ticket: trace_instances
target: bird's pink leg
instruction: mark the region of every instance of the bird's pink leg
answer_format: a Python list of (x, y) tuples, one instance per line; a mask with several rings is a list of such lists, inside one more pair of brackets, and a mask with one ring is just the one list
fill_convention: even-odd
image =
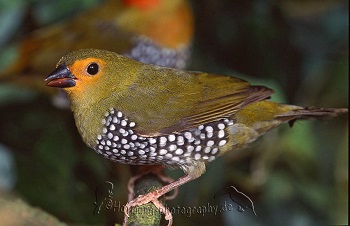
[[(193, 162), (193, 164), (183, 169), (185, 172), (187, 174), (177, 180), (174, 181), (169, 184), (155, 190), (144, 195), (141, 195), (127, 203), (124, 208), (124, 212), (127, 218), (129, 215), (129, 211), (130, 211), (132, 207), (138, 206), (151, 202), (155, 203), (159, 203), (158, 198), (180, 186), (188, 182), (197, 178), (205, 172), (205, 164), (202, 162)], [(168, 219), (170, 214), (170, 213), (166, 210), (165, 214)], [(171, 218), (172, 220), (172, 215)]]

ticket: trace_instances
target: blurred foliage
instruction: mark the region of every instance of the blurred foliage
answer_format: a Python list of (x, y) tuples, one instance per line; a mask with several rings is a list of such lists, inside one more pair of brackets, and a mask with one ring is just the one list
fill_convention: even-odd
[(2, 225), (13, 225), (22, 226), (20, 225), (33, 226), (51, 225), (60, 226), (65, 226), (68, 225), (59, 221), (54, 217), (48, 214), (44, 211), (38, 208), (34, 208), (21, 200), (8, 195), (4, 198), (0, 192), (0, 217)]
[[(334, 107), (348, 107), (348, 16), (348, 0), (291, 0), (273, 1), (253, 0), (241, 1), (191, 0), (197, 22), (191, 69), (239, 76), (256, 84), (266, 85), (275, 89), (274, 100), (307, 106)], [(235, 206), (233, 211), (224, 210), (214, 216), (214, 212), (186, 214), (174, 214), (174, 225), (188, 224), (194, 225), (305, 225), (348, 224), (348, 119), (346, 115), (329, 121), (297, 122), (291, 130), (287, 125), (267, 134), (249, 148), (238, 153), (230, 153), (208, 165), (206, 175), (182, 187), (176, 200), (166, 203), (171, 207), (195, 207), (211, 205), (222, 206), (229, 203)], [(125, 204), (127, 197), (126, 184), (130, 174), (129, 167), (107, 161), (85, 146), (76, 130), (71, 111), (53, 108), (49, 97), (37, 92), (2, 83), (0, 87), (0, 143), (10, 148), (15, 158), (17, 184), (13, 192), (33, 206), (40, 207), (64, 222), (77, 225), (101, 225), (122, 221), (123, 213), (104, 210), (94, 216), (95, 189), (107, 180), (114, 182), (114, 199)], [(10, 1), (0, 0), (0, 65), (6, 65), (16, 53), (18, 41), (37, 28), (67, 19), (76, 13), (97, 4), (98, 0), (60, 1), (34, 0), (28, 1), (22, 0)], [(248, 210), (242, 213), (235, 210), (236, 206), (228, 197), (212, 198), (217, 191), (231, 185), (246, 193), (254, 202), (257, 218)], [(174, 178), (181, 176), (181, 171), (168, 171)]]

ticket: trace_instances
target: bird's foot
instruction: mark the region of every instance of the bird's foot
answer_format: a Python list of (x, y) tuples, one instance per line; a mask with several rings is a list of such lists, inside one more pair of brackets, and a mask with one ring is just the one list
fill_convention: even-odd
[[(127, 188), (129, 192), (128, 197), (128, 203), (125, 205), (124, 210), (125, 215), (124, 216), (124, 221), (123, 225), (127, 225), (129, 214), (132, 208), (146, 204), (152, 202), (156, 207), (159, 211), (165, 215), (165, 219), (168, 220), (168, 226), (172, 226), (173, 219), (172, 215), (168, 209), (157, 199), (169, 192), (169, 189), (162, 189), (162, 187), (152, 192), (150, 192), (144, 195), (141, 195), (135, 198), (135, 193), (134, 189), (136, 181), (143, 177), (143, 176), (148, 174), (152, 174), (156, 176), (164, 183), (170, 184), (175, 180), (163, 174), (162, 169), (163, 171), (164, 167), (160, 165), (161, 166), (144, 166), (139, 168), (137, 174), (132, 176), (129, 180)], [(167, 200), (172, 199), (176, 197), (178, 193), (178, 189), (179, 188), (175, 187), (170, 189), (175, 191), (172, 195), (163, 197)], [(168, 187), (170, 186), (165, 186)]]
[(169, 221), (168, 225), (170, 226), (172, 223), (172, 217), (169, 211), (165, 208), (161, 208), (159, 207), (164, 207), (158, 200), (158, 198), (169, 192), (190, 181), (197, 178), (205, 172), (205, 164), (202, 162), (195, 162), (194, 164), (188, 167), (185, 175), (178, 179), (162, 187), (148, 193), (144, 195), (141, 195), (127, 203), (124, 208), (125, 217), (124, 219), (124, 223), (126, 222), (129, 215), (129, 211), (130, 211), (132, 207), (139, 206), (151, 202), (159, 208), (160, 208), (159, 210), (165, 214), (165, 218)]
[[(143, 176), (147, 174), (153, 174), (157, 176), (162, 182), (169, 184), (174, 181), (173, 178), (164, 175), (162, 171), (165, 168), (161, 165), (157, 165), (155, 166), (148, 166), (145, 168), (140, 168), (139, 173), (138, 173), (130, 178), (127, 186), (129, 194), (128, 195), (128, 202), (130, 202), (134, 197), (134, 188), (135, 182)], [(171, 200), (173, 199), (177, 196), (178, 192), (178, 188), (176, 188), (173, 190), (173, 194), (165, 197), (166, 200)]]
[(129, 216), (129, 213), (133, 207), (140, 206), (148, 203), (151, 202), (155, 205), (158, 210), (165, 215), (165, 219), (168, 220), (168, 226), (172, 226), (173, 218), (171, 212), (157, 199), (163, 195), (165, 191), (161, 190), (162, 188), (159, 189), (155, 190), (146, 194), (147, 195), (141, 195), (134, 199), (130, 201), (125, 205), (124, 210), (125, 215), (124, 218), (124, 225), (126, 225), (127, 220)]
[(164, 187), (157, 189), (148, 193), (144, 195), (141, 195), (134, 199), (130, 201), (125, 205), (124, 209), (124, 213), (128, 216), (130, 215), (128, 214), (133, 207), (140, 206), (146, 204), (150, 202), (157, 203), (158, 201), (159, 203), (158, 198), (164, 194), (161, 189), (163, 188)]
[(160, 202), (159, 201), (158, 199), (154, 199), (156, 200), (152, 200), (152, 202), (157, 208), (161, 212), (165, 215), (165, 220), (169, 221), (168, 222), (168, 226), (171, 226), (173, 222), (173, 217), (170, 211)]

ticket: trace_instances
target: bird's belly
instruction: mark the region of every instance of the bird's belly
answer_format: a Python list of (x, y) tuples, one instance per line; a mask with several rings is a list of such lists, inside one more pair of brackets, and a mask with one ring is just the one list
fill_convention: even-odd
[(199, 126), (189, 131), (178, 132), (163, 136), (149, 137), (141, 136), (136, 133), (137, 124), (129, 119), (121, 112), (111, 108), (102, 121), (103, 125), (102, 133), (97, 138), (95, 148), (96, 152), (113, 161), (129, 164), (138, 165), (151, 165), (155, 164), (176, 165), (186, 165), (194, 160), (205, 161), (213, 161), (220, 153), (220, 148), (224, 146), (227, 142), (227, 126), (232, 125), (233, 121), (228, 119), (224, 119), (214, 122)]

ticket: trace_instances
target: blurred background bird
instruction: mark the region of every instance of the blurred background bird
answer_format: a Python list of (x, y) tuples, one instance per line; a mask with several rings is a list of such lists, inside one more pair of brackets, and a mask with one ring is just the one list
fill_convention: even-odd
[(43, 91), (43, 87), (40, 83), (43, 75), (48, 74), (53, 65), (64, 55), (71, 51), (86, 48), (96, 48), (114, 51), (139, 61), (162, 66), (185, 68), (189, 61), (191, 44), (193, 36), (193, 18), (191, 9), (187, 0), (107, 0), (99, 5), (79, 14), (63, 22), (47, 26), (36, 30), (24, 36), (19, 45), (19, 51), (7, 68), (0, 73), (0, 79), (6, 81)]

